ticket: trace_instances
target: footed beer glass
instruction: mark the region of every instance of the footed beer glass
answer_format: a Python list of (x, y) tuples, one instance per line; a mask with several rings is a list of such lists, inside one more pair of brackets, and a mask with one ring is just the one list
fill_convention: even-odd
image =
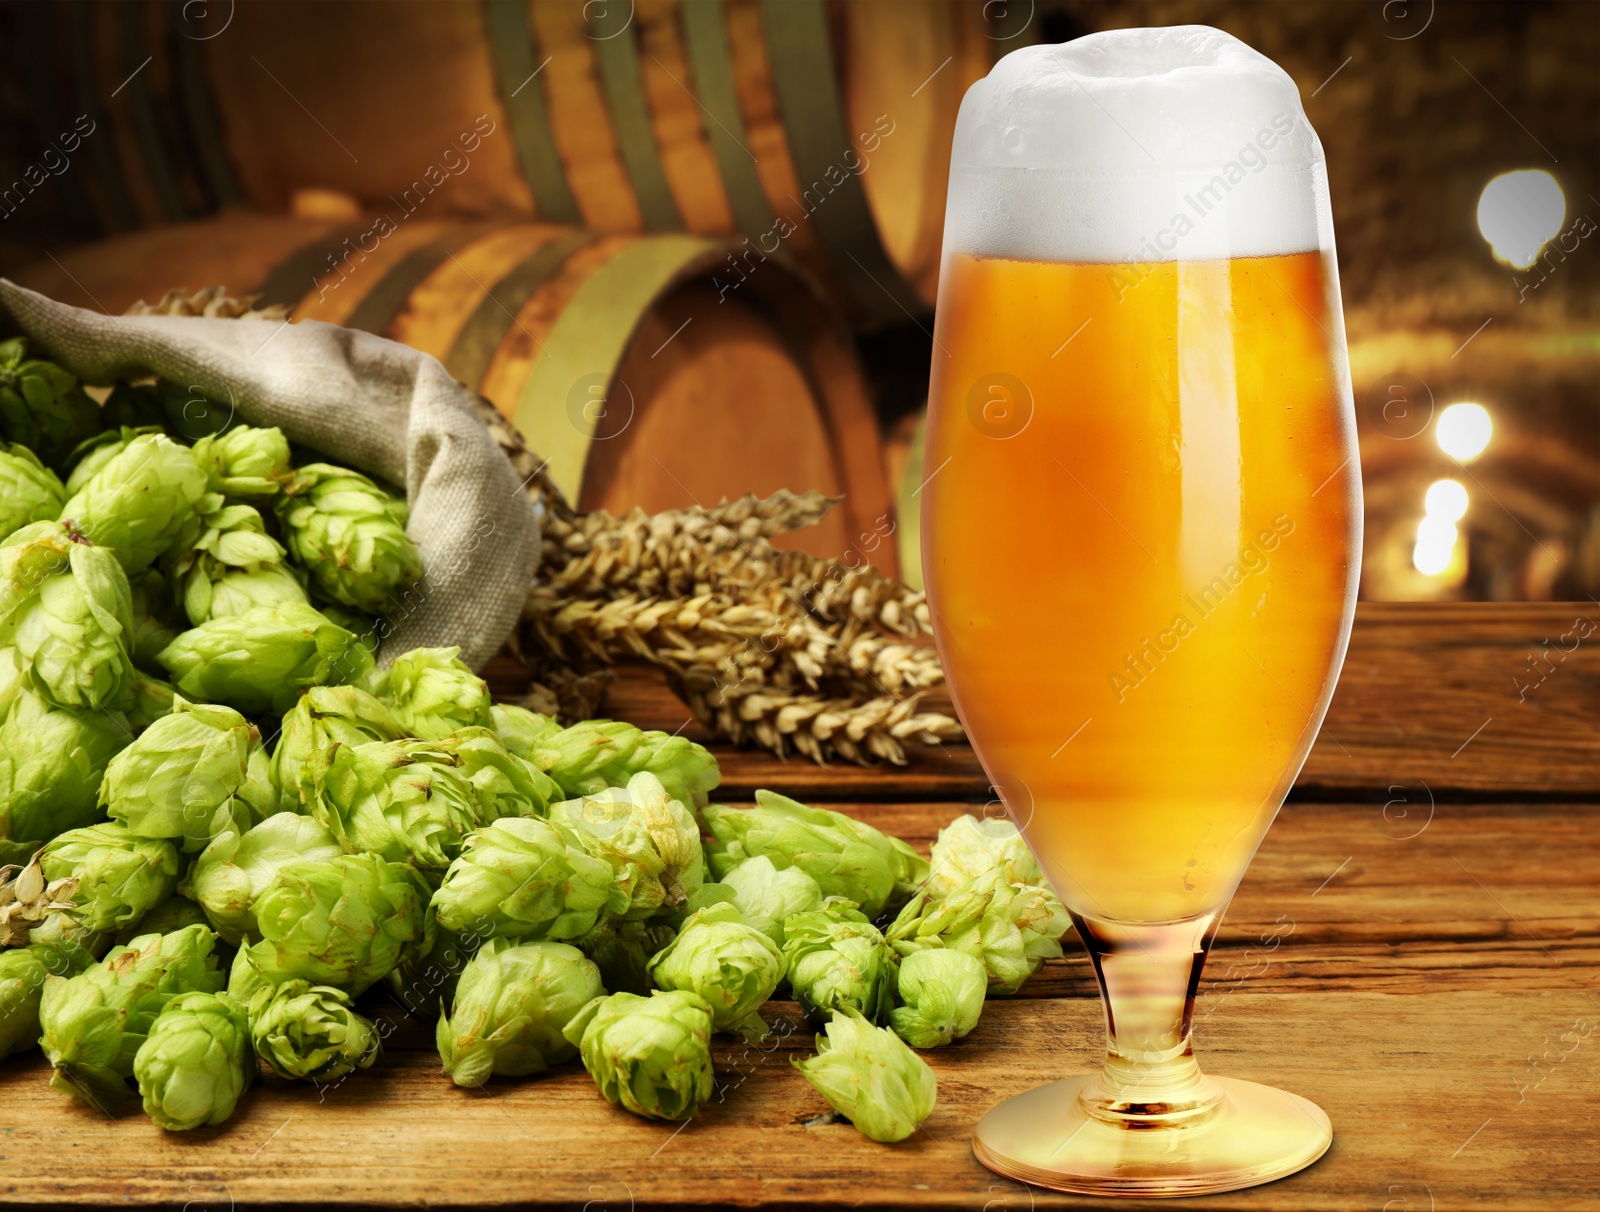
[(987, 773), (1076, 923), (1100, 981), (1108, 1038), (1104, 1071), (1043, 1086), (996, 1106), (977, 1126), (973, 1150), (987, 1166), (1017, 1179), (1067, 1191), (1138, 1196), (1190, 1195), (1239, 1188), (1290, 1174), (1317, 1160), (1332, 1142), (1328, 1117), (1309, 1100), (1262, 1085), (1202, 1073), (1189, 1046), (1193, 991), (1222, 914), (1317, 735), (1345, 653), (1360, 563), (1360, 481), (1324, 159), (1289, 76), (1243, 43), (1207, 26), (1113, 31), (1011, 53), (965, 95), (954, 138), (933, 359), (923, 512), (924, 567), (940, 655), (961, 718)]

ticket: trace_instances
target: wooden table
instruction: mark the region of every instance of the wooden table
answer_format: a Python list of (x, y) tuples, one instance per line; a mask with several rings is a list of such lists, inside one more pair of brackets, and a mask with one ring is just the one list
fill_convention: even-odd
[[(1267, 1187), (1192, 1202), (1211, 1209), (1600, 1208), (1600, 619), (1600, 603), (1502, 606), (1363, 605), (1328, 725), (1241, 888), (1211, 958), (1196, 1015), (1199, 1056), (1210, 1070), (1282, 1085), (1320, 1102), (1336, 1126), (1332, 1151), (1309, 1171)], [(767, 1050), (719, 1047), (719, 1097), (684, 1127), (643, 1122), (604, 1104), (581, 1069), (464, 1092), (439, 1076), (430, 1028), (381, 1003), (375, 1012), (390, 1040), (379, 1066), (330, 1090), (260, 1083), (227, 1127), (166, 1136), (136, 1113), (114, 1121), (50, 1091), (41, 1058), (15, 1060), (0, 1073), (0, 1193), (14, 1203), (181, 1205), (193, 1211), (253, 1206), (528, 1205), (618, 1209), (762, 1204), (1011, 1209), (1093, 1203), (1002, 1181), (971, 1159), (969, 1133), (985, 1108), (1040, 1081), (1097, 1065), (1102, 1022), (1086, 960), (1075, 949), (1008, 1000), (989, 1002), (979, 1029), (962, 1044), (929, 1054), (940, 1081), (939, 1105), (920, 1133), (898, 1147), (877, 1146), (825, 1115), (825, 1103), (788, 1064), (810, 1040), (792, 1004), (768, 1008), (786, 1036)], [(729, 803), (764, 785), (839, 807), (925, 847), (942, 824), (990, 799), (971, 753), (955, 748), (901, 770), (826, 769), (749, 754), (721, 754)], [(683, 723), (685, 710), (651, 677), (631, 673), (613, 689), (612, 714), (671, 729)]]

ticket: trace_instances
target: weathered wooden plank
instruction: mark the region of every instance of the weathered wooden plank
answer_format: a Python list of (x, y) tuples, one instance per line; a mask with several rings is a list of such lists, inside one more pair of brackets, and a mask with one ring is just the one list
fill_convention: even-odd
[[(1298, 789), (1359, 789), (1374, 795), (1455, 798), (1457, 793), (1502, 791), (1591, 797), (1600, 790), (1600, 603), (1365, 603), (1359, 604), (1347, 660), (1325, 726), (1297, 782)], [(804, 759), (780, 760), (755, 751), (733, 760), (730, 747), (716, 745), (729, 793), (747, 794), (760, 786), (781, 786), (816, 799), (942, 798), (980, 801), (988, 796), (988, 781), (968, 748), (916, 752), (908, 768), (872, 772), (841, 765), (819, 767)], [(645, 666), (622, 667), (605, 709), (623, 719), (707, 739), (657, 673)], [(494, 667), (495, 684), (510, 694), (527, 676), (504, 659)]]
[[(721, 1053), (722, 1094), (684, 1127), (643, 1122), (605, 1105), (580, 1069), (463, 1092), (441, 1078), (427, 1053), (396, 1053), (381, 1067), (327, 1091), (265, 1083), (247, 1097), (236, 1120), (225, 1127), (167, 1136), (136, 1114), (114, 1122), (48, 1089), (40, 1060), (0, 1071), (0, 1197), (26, 1203), (163, 1204), (215, 1208), (389, 1205), (590, 1207), (838, 1206), (962, 1209), (1080, 1206), (1092, 1203), (1029, 1190), (988, 1173), (972, 1159), (968, 1141), (977, 1118), (992, 1104), (1050, 1077), (1090, 1069), (1100, 1048), (1100, 1010), (1088, 1000), (997, 1002), (969, 1040), (929, 1056), (940, 1079), (940, 1103), (922, 1131), (900, 1146), (878, 1146), (824, 1115), (827, 1106), (788, 1063), (808, 1042), (799, 1024), (769, 1052)], [(1211, 1071), (1283, 1085), (1313, 1099), (1329, 1111), (1337, 1134), (1331, 1154), (1309, 1170), (1281, 1183), (1192, 1203), (1207, 1209), (1462, 1208), (1600, 1208), (1600, 1007), (1578, 990), (1529, 992), (1450, 992), (1412, 998), (1350, 993), (1284, 996), (1241, 993), (1201, 1028), (1200, 1055)]]

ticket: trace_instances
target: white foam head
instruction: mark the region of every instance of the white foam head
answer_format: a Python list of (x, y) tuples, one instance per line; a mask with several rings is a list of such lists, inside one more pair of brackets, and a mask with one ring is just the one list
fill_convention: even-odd
[(1026, 47), (1004, 57), (965, 94), (955, 130), (945, 231), (945, 250), (1024, 259), (1112, 263), (1273, 255), (1333, 247), (1322, 147), (1302, 111), (1297, 87), (1279, 66), (1229, 34), (1203, 25), (1106, 31), (1061, 44)]

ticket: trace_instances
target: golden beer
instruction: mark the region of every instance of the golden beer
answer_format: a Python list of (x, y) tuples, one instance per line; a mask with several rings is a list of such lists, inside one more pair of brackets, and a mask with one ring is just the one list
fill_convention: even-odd
[(1057, 264), (955, 255), (944, 266), (937, 321), (924, 499), (924, 563), (941, 655), (971, 740), (1067, 905), (1081, 915), (1148, 923), (1192, 918), (1226, 904), (1306, 755), (1330, 694), (1345, 640), (1353, 571), (1357, 473), (1347, 421), (1348, 387), (1337, 356), (1340, 320), (1321, 252), (1230, 260), (1126, 265)]
[(1200, 1070), (1191, 1045), (1192, 996), (1224, 910), (1314, 741), (1344, 657), (1360, 562), (1360, 482), (1323, 151), (1286, 72), (1235, 38), (1204, 26), (1112, 30), (1011, 52), (965, 95), (954, 135), (932, 366), (922, 511), (923, 561), (934, 630), (954, 702), (995, 789), (1073, 916), (1102, 990), (1107, 1036), (1103, 1070), (1012, 1093), (976, 1124), (972, 1149), (983, 1165), (1023, 1182), (1094, 1195), (1179, 1196), (1231, 1190), (1289, 1175), (1317, 1161), (1333, 1139), (1327, 1114), (1297, 1094)]

